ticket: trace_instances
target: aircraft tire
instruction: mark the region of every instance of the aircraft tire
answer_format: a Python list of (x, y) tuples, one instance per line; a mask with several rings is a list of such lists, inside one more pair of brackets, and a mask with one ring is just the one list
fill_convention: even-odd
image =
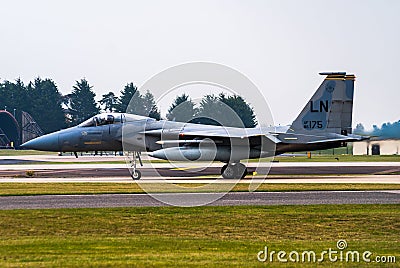
[(238, 164), (231, 165), (233, 164), (225, 165), (221, 168), (221, 174), (223, 178), (228, 179), (239, 179), (244, 178), (247, 174), (247, 170), (246, 166), (240, 163), (236, 163)]
[(221, 175), (223, 175), (225, 171), (228, 166), (226, 163), (221, 169)]
[(242, 179), (247, 175), (248, 171), (247, 172), (247, 167), (243, 164), (241, 163), (239, 163), (235, 166), (237, 166), (237, 173), (238, 177), (237, 178), (241, 177), (240, 178)]
[(141, 172), (139, 170), (135, 170), (137, 171), (131, 173), (131, 176), (133, 180), (139, 180), (141, 177)]

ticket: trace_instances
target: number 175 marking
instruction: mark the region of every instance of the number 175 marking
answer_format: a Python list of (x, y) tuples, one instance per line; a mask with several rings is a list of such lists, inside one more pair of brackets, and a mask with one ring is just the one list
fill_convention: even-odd
[(322, 121), (318, 120), (320, 121), (315, 121), (311, 120), (313, 121), (304, 121), (303, 124), (304, 128), (307, 129), (313, 129), (317, 128), (318, 129), (322, 129), (323, 127)]

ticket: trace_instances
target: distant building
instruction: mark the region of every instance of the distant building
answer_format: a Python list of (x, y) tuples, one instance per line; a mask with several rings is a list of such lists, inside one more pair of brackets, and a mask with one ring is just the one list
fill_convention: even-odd
[(14, 116), (12, 114), (5, 110), (0, 110), (0, 148), (14, 148), (20, 145), (20, 128), (18, 123)]
[(22, 111), (21, 127), (15, 117), (9, 112), (5, 110), (0, 110), (0, 148), (7, 148), (5, 149), (14, 148), (18, 148), (20, 144), (39, 136), (43, 134), (43, 132), (37, 124), (35, 120), (26, 112)]
[(400, 139), (371, 139), (371, 140), (353, 143), (353, 155), (399, 155), (400, 151)]

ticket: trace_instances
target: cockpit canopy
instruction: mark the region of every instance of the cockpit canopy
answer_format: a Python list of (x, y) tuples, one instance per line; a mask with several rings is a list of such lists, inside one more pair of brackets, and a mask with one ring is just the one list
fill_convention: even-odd
[(117, 113), (110, 114), (104, 113), (91, 117), (77, 126), (82, 127), (91, 127), (104, 125), (121, 123), (125, 122), (125, 115), (123, 114), (115, 114)]

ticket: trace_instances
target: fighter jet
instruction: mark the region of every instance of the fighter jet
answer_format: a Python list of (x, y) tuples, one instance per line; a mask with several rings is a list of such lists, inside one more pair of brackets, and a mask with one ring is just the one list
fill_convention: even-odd
[(269, 127), (241, 128), (195, 124), (153, 119), (148, 117), (123, 113), (102, 113), (91, 118), (76, 126), (39, 137), (22, 144), (22, 148), (45, 151), (64, 152), (76, 152), (99, 151), (126, 151), (132, 159), (132, 165), (131, 174), (133, 179), (141, 179), (141, 173), (136, 167), (137, 159), (142, 166), (140, 152), (148, 152), (152, 157), (174, 161), (220, 161), (226, 164), (221, 169), (221, 174), (223, 178), (237, 179), (242, 178), (247, 174), (247, 167), (239, 161), (247, 159), (270, 157), (288, 152), (294, 152), (319, 150), (346, 146), (348, 142), (360, 141), (367, 138), (352, 134), (352, 114), (355, 76), (344, 72), (327, 72), (319, 74), (326, 76), (322, 83), (297, 117), (290, 126), (282, 127)]

